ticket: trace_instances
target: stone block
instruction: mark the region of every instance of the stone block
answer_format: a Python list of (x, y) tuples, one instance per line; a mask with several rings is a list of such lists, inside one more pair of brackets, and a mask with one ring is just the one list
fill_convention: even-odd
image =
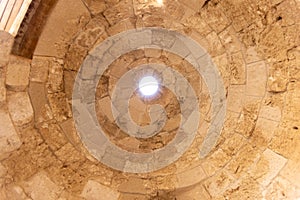
[(63, 87), (63, 61), (61, 60), (54, 59), (50, 62), (49, 69), (49, 73), (48, 80), (47, 84), (48, 92), (49, 93), (59, 92), (62, 91)]
[(48, 57), (44, 57), (34, 56), (31, 63), (30, 80), (36, 82), (46, 82), (48, 77), (48, 72), (50, 61)]
[(17, 92), (19, 93), (14, 93), (8, 96), (8, 109), (12, 119), (15, 125), (20, 126), (25, 125), (29, 123), (33, 120), (33, 114), (34, 116), (33, 110), (29, 96), (26, 92)]
[(245, 62), (243, 56), (241, 52), (237, 52), (230, 55), (229, 60), (229, 67), (231, 74), (230, 83), (233, 84), (245, 84), (246, 80), (246, 69)]
[(6, 84), (9, 89), (16, 91), (21, 91), (25, 90), (28, 85), (29, 81), (30, 65), (30, 61), (22, 58), (16, 57), (11, 57), (9, 63), (7, 67), (6, 76)]
[(183, 190), (184, 191), (177, 192), (175, 193), (176, 199), (177, 200), (193, 200), (197, 199), (198, 200), (203, 199), (207, 200), (211, 199), (211, 197), (207, 191), (204, 187), (203, 185), (196, 185), (191, 188)]
[(24, 189), (27, 194), (34, 200), (41, 200), (39, 199), (48, 200), (57, 200), (60, 195), (62, 188), (61, 188), (54, 183), (46, 174), (45, 172), (40, 172), (36, 174), (30, 179), (30, 180), (24, 183)]
[(66, 97), (65, 93), (60, 92), (58, 93), (49, 94), (47, 95), (49, 102), (50, 106), (52, 110), (54, 118), (56, 118), (56, 120), (60, 122), (63, 121), (72, 116), (71, 109)]
[(85, 198), (87, 200), (118, 200), (120, 195), (117, 191), (115, 191), (112, 189), (97, 182), (92, 180), (89, 180), (85, 186), (81, 194), (81, 196)]
[(177, 188), (182, 188), (191, 186), (196, 184), (203, 180), (207, 177), (201, 165), (196, 167), (195, 167), (189, 170), (181, 172), (182, 173), (177, 174), (177, 178), (178, 182), (177, 184)]
[(266, 187), (279, 173), (282, 168), (283, 168), (287, 161), (287, 159), (274, 152), (269, 149), (266, 149), (257, 163), (252, 170), (249, 171), (249, 174), (263, 186)]
[(113, 25), (122, 20), (128, 18), (133, 17), (134, 15), (132, 7), (133, 7), (132, 2), (133, 1), (126, 0), (122, 0), (117, 4), (109, 8), (103, 13), (105, 17), (111, 25)]
[(0, 157), (2, 157), (2, 154), (13, 151), (21, 146), (21, 142), (15, 129), (10, 118), (8, 113), (2, 110), (0, 110), (0, 154), (1, 156)]
[(247, 65), (247, 77), (246, 90), (248, 95), (256, 96), (260, 97), (264, 96), (266, 91), (267, 75), (267, 71), (266, 67), (265, 62), (261, 61), (262, 62), (257, 62), (250, 64)]
[(228, 90), (227, 105), (227, 109), (234, 112), (240, 113), (242, 109), (244, 103), (245, 91), (245, 86), (243, 85), (233, 85), (229, 86)]

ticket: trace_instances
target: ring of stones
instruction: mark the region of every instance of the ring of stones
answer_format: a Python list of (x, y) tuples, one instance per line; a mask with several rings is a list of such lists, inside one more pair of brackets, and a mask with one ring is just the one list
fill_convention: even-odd
[[(104, 72), (112, 62), (122, 55), (134, 50), (145, 48), (149, 48), (160, 49), (174, 53), (187, 60), (198, 72), (204, 80), (208, 88), (212, 101), (212, 116), (210, 126), (206, 136), (200, 149), (200, 157), (205, 157), (215, 145), (218, 138), (220, 136), (226, 113), (226, 103), (225, 90), (222, 79), (217, 68), (213, 63), (208, 53), (195, 41), (177, 32), (161, 28), (144, 28), (126, 31), (108, 38), (103, 42), (93, 49), (85, 59), (75, 80), (72, 99), (72, 107), (75, 126), (83, 143), (92, 155), (102, 163), (117, 170), (133, 173), (146, 173), (158, 170), (176, 161), (188, 148), (197, 132), (199, 112), (196, 108), (197, 104), (191, 104), (195, 111), (190, 113), (191, 107), (181, 109), (182, 121), (174, 140), (163, 148), (154, 151), (150, 153), (134, 153), (125, 151), (108, 140), (97, 119), (95, 107), (95, 95), (98, 82)], [(125, 106), (118, 103), (118, 94), (112, 100), (112, 107), (114, 115), (117, 119), (121, 119), (118, 113)], [(185, 103), (195, 101), (192, 89), (185, 97)], [(127, 130), (132, 135), (136, 129), (130, 130), (127, 125), (120, 128)], [(147, 67), (152, 67), (160, 70), (162, 66), (149, 66)], [(151, 125), (155, 125), (155, 120), (153, 120)], [(175, 72), (172, 74), (180, 76)], [(125, 108), (127, 113), (129, 108)], [(151, 133), (148, 137), (156, 133)], [(136, 137), (141, 136), (137, 133)], [(114, 110), (117, 106), (119, 109)], [(183, 84), (187, 86), (190, 84)]]

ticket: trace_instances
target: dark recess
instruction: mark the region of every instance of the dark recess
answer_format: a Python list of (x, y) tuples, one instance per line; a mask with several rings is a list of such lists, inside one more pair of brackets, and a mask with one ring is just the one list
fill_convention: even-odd
[(15, 38), (12, 50), (11, 52), (12, 54), (28, 58), (32, 58), (34, 50), (35, 50), (38, 40), (46, 22), (47, 18), (49, 15), (52, 9), (55, 5), (57, 2), (57, 0), (33, 0), (29, 7), (29, 8), (23, 21), (16, 37)]

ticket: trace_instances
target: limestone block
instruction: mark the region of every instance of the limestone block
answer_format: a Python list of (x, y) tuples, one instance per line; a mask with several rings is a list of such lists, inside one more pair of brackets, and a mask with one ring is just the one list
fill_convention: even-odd
[(50, 61), (48, 57), (46, 57), (34, 56), (31, 63), (30, 80), (36, 82), (46, 82), (48, 77), (48, 72)]
[(255, 129), (251, 137), (251, 141), (258, 146), (261, 146), (266, 147), (270, 141), (273, 137), (274, 133), (278, 126), (278, 122), (276, 122), (266, 119), (262, 118), (258, 118)]
[(243, 56), (241, 52), (237, 52), (230, 55), (229, 60), (229, 68), (231, 73), (231, 77), (230, 82), (232, 84), (245, 84), (246, 80), (246, 71), (245, 62), (243, 58)]
[(129, 177), (128, 181), (124, 182), (118, 187), (118, 191), (124, 193), (140, 193), (144, 194), (147, 193), (147, 188), (146, 181), (141, 178), (135, 177)]
[(81, 194), (81, 196), (85, 198), (87, 200), (109, 200), (107, 199), (114, 200), (118, 200), (118, 199), (120, 195), (118, 192), (95, 181), (91, 180), (89, 180), (85, 186)]
[(56, 124), (47, 123), (43, 123), (39, 129), (41, 135), (45, 141), (53, 151), (56, 151), (62, 147), (67, 143), (67, 140), (65, 136), (60, 127)]
[(183, 22), (185, 26), (192, 27), (198, 33), (202, 36), (205, 36), (211, 32), (212, 30), (208, 25), (205, 20), (201, 17), (199, 13), (197, 13), (193, 15), (186, 19), (187, 20)]
[(258, 62), (250, 64), (247, 65), (247, 77), (246, 90), (248, 94), (248, 95), (257, 96), (261, 97), (265, 95), (266, 90), (267, 74), (265, 63), (262, 61), (260, 62)]
[(269, 149), (266, 149), (263, 153), (260, 159), (255, 166), (249, 173), (249, 174), (263, 186), (267, 186), (272, 180), (272, 179), (276, 177), (282, 168), (283, 168), (287, 161), (287, 159), (274, 152)]
[(61, 122), (62, 121), (66, 120), (68, 118), (72, 116), (70, 106), (67, 101), (65, 93), (60, 92), (58, 93), (49, 94), (47, 95), (49, 102), (50, 106), (52, 110), (53, 114), (57, 121)]
[(248, 170), (254, 166), (256, 161), (259, 159), (260, 155), (259, 151), (258, 150), (253, 148), (251, 145), (247, 144), (237, 153), (237, 154), (229, 163), (225, 168), (231, 173), (234, 177), (239, 178), (245, 175), (248, 171)]
[(121, 193), (119, 200), (134, 200), (132, 199), (137, 200), (147, 200), (150, 199), (146, 196), (142, 194), (123, 194)]
[(10, 152), (20, 147), (21, 146), (21, 142), (9, 116), (9, 114), (2, 110), (0, 110), (0, 153), (1, 155), (4, 153)]
[(39, 199), (48, 200), (57, 200), (61, 192), (61, 188), (54, 183), (52, 181), (46, 174), (45, 172), (39, 172), (30, 179), (29, 181), (25, 182), (24, 187), (24, 189), (29, 196), (34, 200), (41, 200)]
[(68, 99), (72, 99), (73, 89), (75, 80), (77, 73), (73, 71), (69, 71), (65, 70), (63, 74), (64, 84), (64, 90), (66, 94), (66, 96)]
[(262, 60), (258, 54), (256, 50), (256, 47), (250, 47), (246, 49), (245, 52), (245, 60), (247, 64), (248, 64), (260, 61)]
[(92, 0), (84, 0), (85, 4), (86, 4), (93, 15), (96, 15), (101, 13), (106, 9), (108, 5), (107, 6), (106, 1)]
[(181, 188), (188, 187), (192, 185), (194, 185), (205, 179), (207, 177), (201, 165), (196, 167), (195, 167), (189, 170), (181, 172), (182, 173), (177, 174), (177, 178), (178, 182), (177, 184), (177, 188)]
[(199, 11), (201, 9), (205, 2), (205, 0), (186, 0), (181, 2), (186, 5), (196, 11)]
[(47, 121), (53, 118), (53, 115), (47, 102), (46, 94), (47, 94), (44, 83), (35, 82), (31, 82), (29, 88), (29, 94), (32, 104), (34, 111), (35, 122), (38, 123), (45, 121)]
[(133, 16), (132, 1), (126, 0), (122, 0), (117, 4), (109, 8), (103, 13), (105, 17), (111, 25), (113, 25), (122, 20)]
[(29, 123), (33, 120), (33, 110), (29, 96), (26, 92), (17, 92), (19, 93), (14, 93), (8, 96), (8, 109), (12, 119), (15, 125), (20, 126), (25, 125)]
[(21, 91), (25, 90), (28, 85), (29, 81), (30, 65), (30, 64), (29, 60), (22, 59), (18, 57), (12, 57), (9, 62), (6, 73), (6, 84), (8, 88), (17, 91)]
[(0, 54), (0, 68), (6, 65), (8, 61), (10, 51), (14, 41), (14, 37), (10, 34), (7, 32), (1, 30), (0, 33), (0, 47), (1, 45)]
[(281, 109), (279, 107), (275, 107), (267, 105), (263, 106), (262, 106), (260, 110), (259, 116), (263, 118), (278, 122), (281, 120)]
[(49, 73), (48, 80), (47, 84), (48, 92), (49, 93), (59, 92), (62, 91), (63, 87), (63, 62), (64, 61), (60, 60), (53, 59), (49, 66)]
[(299, 188), (294, 185), (293, 186), (293, 182), (290, 182), (284, 178), (280, 176), (277, 176), (268, 187), (266, 191), (265, 192), (265, 199), (299, 199), (300, 195), (300, 191)]
[[(5, 187), (6, 192), (5, 190), (6, 196), (3, 198), (0, 199), (8, 199), (17, 200), (21, 199), (28, 200), (30, 199), (25, 193), (23, 189), (23, 188), (18, 185), (13, 184), (11, 185)], [(1, 191), (0, 193), (0, 198), (1, 196)]]
[(221, 54), (225, 53), (225, 49), (222, 44), (217, 34), (215, 33), (217, 32), (213, 32), (209, 33), (206, 37), (207, 43), (208, 41), (209, 48), (207, 49), (209, 52), (211, 56), (223, 55)]
[(285, 78), (281, 76), (277, 75), (278, 76), (269, 77), (267, 83), (269, 93), (270, 92), (282, 92), (286, 91), (288, 82), (288, 79)]
[(225, 15), (219, 6), (207, 6), (206, 8), (202, 9), (200, 13), (203, 19), (206, 20), (206, 21), (212, 29), (218, 33), (225, 29), (229, 24), (229, 22)]
[(176, 192), (175, 197), (176, 195), (176, 200), (188, 200), (203, 199), (207, 200), (211, 199), (211, 197), (208, 192), (207, 192), (203, 186), (204, 185), (196, 185), (191, 188), (183, 190)]
[(0, 68), (0, 105), (6, 102), (6, 92), (5, 79), (5, 75), (4, 70)]
[(231, 111), (239, 113), (240, 112), (241, 112), (243, 106), (245, 95), (245, 86), (243, 85), (232, 85), (230, 86), (229, 86), (228, 90), (227, 105), (227, 109)]
[(214, 176), (207, 179), (204, 183), (204, 185), (207, 190), (212, 197), (215, 197), (222, 193), (226, 191), (226, 189), (236, 180), (225, 170), (221, 170), (223, 171), (220, 171), (215, 175)]
[(226, 28), (226, 29), (219, 33), (219, 36), (222, 43), (227, 51), (228, 52), (232, 53), (237, 52), (241, 50), (241, 44), (236, 34), (235, 33), (234, 29), (230, 26)]

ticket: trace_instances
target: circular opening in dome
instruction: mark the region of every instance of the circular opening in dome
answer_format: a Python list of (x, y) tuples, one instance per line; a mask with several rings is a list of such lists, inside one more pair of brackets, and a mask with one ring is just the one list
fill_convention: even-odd
[(146, 76), (142, 78), (139, 83), (139, 90), (141, 93), (142, 94), (146, 96), (151, 96), (155, 94), (156, 93), (157, 93), (159, 86), (158, 81), (152, 76)]

